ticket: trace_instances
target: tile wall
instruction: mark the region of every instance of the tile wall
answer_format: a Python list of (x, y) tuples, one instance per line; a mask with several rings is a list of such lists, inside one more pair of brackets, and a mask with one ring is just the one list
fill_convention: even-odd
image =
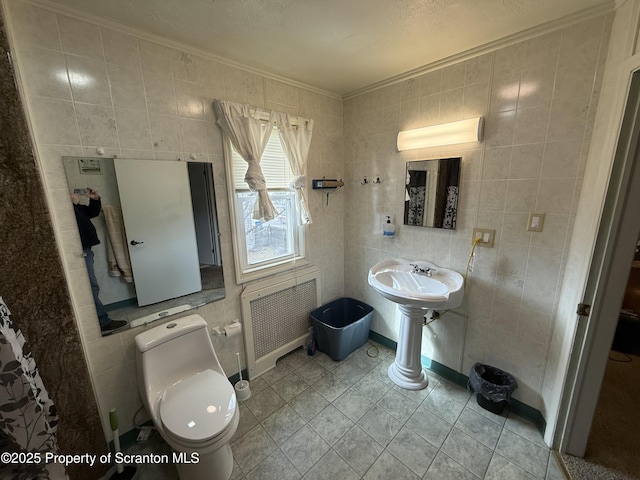
[[(346, 183), (345, 236), (352, 240), (345, 245), (345, 294), (362, 299), (377, 308), (371, 329), (396, 340), (399, 313), (392, 303), (382, 299), (365, 282), (368, 269), (379, 260), (389, 258), (426, 259), (464, 273), (471, 249), (473, 227), (496, 229), (495, 248), (477, 248), (464, 303), (457, 311), (463, 315), (448, 315), (423, 331), (423, 354), (467, 376), (474, 362), (490, 363), (515, 375), (520, 383), (514, 397), (539, 410), (542, 406), (541, 393), (557, 303), (591, 135), (608, 44), (611, 17), (603, 16), (537, 37), (370, 92), (348, 98), (344, 104), (344, 131)], [(459, 156), (463, 159), (457, 230), (449, 231), (401, 225), (403, 216), (405, 161)], [(484, 143), (397, 153), (395, 146), (397, 131), (481, 116), (487, 117)], [(526, 232), (528, 212), (541, 212), (546, 214), (543, 233)], [(391, 239), (381, 236), (382, 218), (389, 213), (396, 219), (396, 237)], [(364, 177), (383, 180), (381, 184), (362, 184)]]
[[(239, 298), (242, 286), (235, 284), (225, 174), (220, 135), (211, 106), (213, 99), (220, 98), (288, 112), (313, 118), (315, 123), (308, 170), (309, 178), (343, 178), (342, 153), (342, 99), (226, 65), (201, 52), (197, 52), (134, 32), (117, 30), (60, 14), (19, 1), (6, 2), (7, 21), (29, 113), (54, 226), (102, 414), (106, 435), (111, 438), (106, 416), (110, 408), (118, 407), (122, 432), (129, 431), (134, 412), (142, 405), (138, 397), (133, 338), (142, 328), (102, 338), (100, 332), (85, 271), (61, 159), (65, 155), (96, 156), (96, 148), (103, 147), (106, 156), (174, 161), (195, 155), (197, 160), (213, 162), (219, 220), (221, 225), (226, 298), (196, 310), (213, 326), (224, 325), (241, 316)], [(314, 223), (307, 229), (307, 256), (321, 270), (323, 303), (343, 295), (343, 191), (334, 192), (327, 206), (324, 195), (311, 191), (309, 197)], [(229, 376), (237, 372), (235, 352), (243, 349), (241, 342), (215, 338), (213, 344)]]
[[(607, 49), (610, 17), (599, 17), (346, 100), (230, 66), (203, 53), (140, 33), (108, 28), (17, 1), (7, 4), (8, 23), (27, 103), (55, 228), (102, 412), (116, 406), (122, 413), (124, 432), (139, 405), (135, 373), (134, 330), (101, 339), (78, 252), (79, 246), (60, 157), (64, 155), (94, 155), (101, 146), (107, 155), (165, 160), (195, 156), (214, 165), (225, 265), (232, 265), (227, 195), (220, 137), (211, 108), (213, 98), (223, 98), (312, 117), (315, 122), (308, 177), (345, 178), (346, 185), (326, 199), (320, 192), (309, 192), (314, 222), (308, 230), (308, 256), (322, 271), (323, 303), (346, 294), (365, 301), (376, 308), (372, 330), (396, 340), (398, 316), (395, 306), (377, 296), (365, 281), (368, 268), (381, 258), (422, 258), (464, 273), (471, 247), (472, 227), (496, 229), (495, 248), (478, 249), (465, 300), (458, 314), (424, 331), (423, 353), (465, 374), (476, 361), (494, 364), (515, 374), (521, 384), (514, 396), (535, 408), (541, 408), (541, 391), (560, 285), (579, 194)], [(458, 229), (454, 232), (401, 226), (406, 161), (455, 155), (463, 157)], [(478, 116), (486, 116), (485, 142), (475, 145), (399, 153), (394, 149), (397, 131)], [(225, 269), (227, 298), (198, 310), (212, 325), (224, 325), (240, 316), (238, 287), (231, 267)], [(216, 347), (225, 368), (234, 373), (235, 352), (243, 346), (217, 342)], [(547, 214), (543, 233), (525, 231), (527, 214), (534, 211)], [(397, 235), (392, 239), (381, 238), (381, 223), (385, 214), (394, 216)], [(361, 184), (364, 177), (381, 179), (381, 184)]]

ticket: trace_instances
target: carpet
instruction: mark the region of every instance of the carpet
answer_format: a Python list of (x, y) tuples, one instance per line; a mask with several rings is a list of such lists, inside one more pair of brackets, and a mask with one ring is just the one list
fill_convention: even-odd
[(640, 444), (640, 356), (615, 351), (611, 351), (588, 442), (585, 459), (582, 459), (561, 453), (561, 457), (571, 479), (589, 479), (621, 480), (640, 479), (640, 457), (638, 453)]

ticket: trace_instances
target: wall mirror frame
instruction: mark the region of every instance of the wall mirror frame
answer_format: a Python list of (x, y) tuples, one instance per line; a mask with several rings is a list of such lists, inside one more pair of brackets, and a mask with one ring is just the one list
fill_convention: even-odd
[(212, 167), (211, 163), (65, 156), (62, 160), (70, 194), (79, 194), (81, 204), (88, 204), (87, 188), (95, 189), (100, 196), (102, 207), (100, 215), (91, 219), (101, 244), (92, 247), (95, 273), (100, 289), (99, 297), (112, 320), (127, 320), (129, 329), (138, 326), (201, 306), (225, 298), (225, 294)]
[(404, 225), (449, 229), (454, 230), (456, 227), (462, 157), (457, 157), (423, 160), (406, 162), (405, 196), (404, 203)]

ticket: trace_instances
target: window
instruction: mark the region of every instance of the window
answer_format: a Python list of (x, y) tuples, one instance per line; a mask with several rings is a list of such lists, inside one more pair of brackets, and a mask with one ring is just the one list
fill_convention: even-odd
[(261, 167), (266, 180), (270, 198), (278, 213), (272, 221), (254, 220), (252, 216), (257, 193), (250, 191), (244, 179), (248, 163), (229, 145), (231, 153), (232, 191), (235, 215), (235, 240), (237, 271), (240, 280), (260, 276), (251, 274), (279, 265), (283, 265), (295, 259), (299, 259), (304, 256), (304, 244), (303, 229), (297, 225), (296, 201), (295, 192), (289, 189), (289, 184), (294, 178), (287, 159), (284, 154), (277, 129), (274, 127), (261, 161)]

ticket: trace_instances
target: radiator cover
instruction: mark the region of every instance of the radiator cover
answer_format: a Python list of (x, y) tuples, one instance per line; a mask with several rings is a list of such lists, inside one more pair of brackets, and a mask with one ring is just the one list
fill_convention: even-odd
[(278, 358), (306, 344), (310, 322), (310, 313), (319, 306), (320, 292), (319, 273), (317, 269), (307, 268), (306, 269), (256, 282), (246, 286), (241, 296), (248, 376), (252, 379), (275, 367)]

